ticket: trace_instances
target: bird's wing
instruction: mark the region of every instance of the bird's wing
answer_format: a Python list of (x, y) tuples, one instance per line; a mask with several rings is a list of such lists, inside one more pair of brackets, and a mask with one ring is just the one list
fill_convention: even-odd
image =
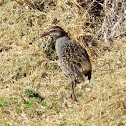
[(91, 65), (88, 54), (87, 53), (85, 49), (78, 44), (74, 43), (76, 42), (70, 41), (68, 44), (67, 42), (63, 52), (62, 59), (61, 63), (62, 69), (65, 73), (67, 75), (72, 79), (80, 80), (82, 81), (84, 80), (84, 76), (82, 75), (86, 75), (90, 70), (91, 72)]

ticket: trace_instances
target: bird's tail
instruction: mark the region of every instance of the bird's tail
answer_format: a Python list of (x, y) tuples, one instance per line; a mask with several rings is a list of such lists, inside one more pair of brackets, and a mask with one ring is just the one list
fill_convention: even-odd
[(84, 75), (87, 76), (88, 76), (89, 83), (91, 79), (91, 73), (93, 72), (89, 71)]

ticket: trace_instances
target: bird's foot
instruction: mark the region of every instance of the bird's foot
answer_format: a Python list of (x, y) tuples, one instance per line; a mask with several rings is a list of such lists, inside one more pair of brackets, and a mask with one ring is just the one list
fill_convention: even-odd
[(71, 93), (70, 98), (75, 101), (78, 102), (78, 101), (75, 95)]

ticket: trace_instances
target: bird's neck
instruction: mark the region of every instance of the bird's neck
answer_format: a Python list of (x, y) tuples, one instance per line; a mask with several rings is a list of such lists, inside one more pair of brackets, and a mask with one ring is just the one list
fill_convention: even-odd
[(56, 39), (55, 37), (55, 41), (59, 43), (65, 42), (65, 41), (70, 39), (70, 37), (66, 34), (67, 35), (57, 37)]
[(68, 33), (62, 33), (62, 34), (56, 37), (55, 36), (55, 40), (59, 39), (60, 38), (64, 38), (62, 37), (66, 38), (65, 37), (70, 39), (68, 35), (66, 34)]
[(67, 41), (69, 41), (70, 38), (67, 36), (64, 36), (60, 37), (56, 39), (55, 48), (58, 55), (61, 55), (63, 51), (65, 45)]

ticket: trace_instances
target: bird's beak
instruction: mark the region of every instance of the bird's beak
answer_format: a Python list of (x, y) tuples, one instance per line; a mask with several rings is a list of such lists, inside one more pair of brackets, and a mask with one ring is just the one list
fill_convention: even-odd
[(51, 34), (49, 33), (51, 32), (47, 32), (41, 35), (41, 37), (43, 37)]

